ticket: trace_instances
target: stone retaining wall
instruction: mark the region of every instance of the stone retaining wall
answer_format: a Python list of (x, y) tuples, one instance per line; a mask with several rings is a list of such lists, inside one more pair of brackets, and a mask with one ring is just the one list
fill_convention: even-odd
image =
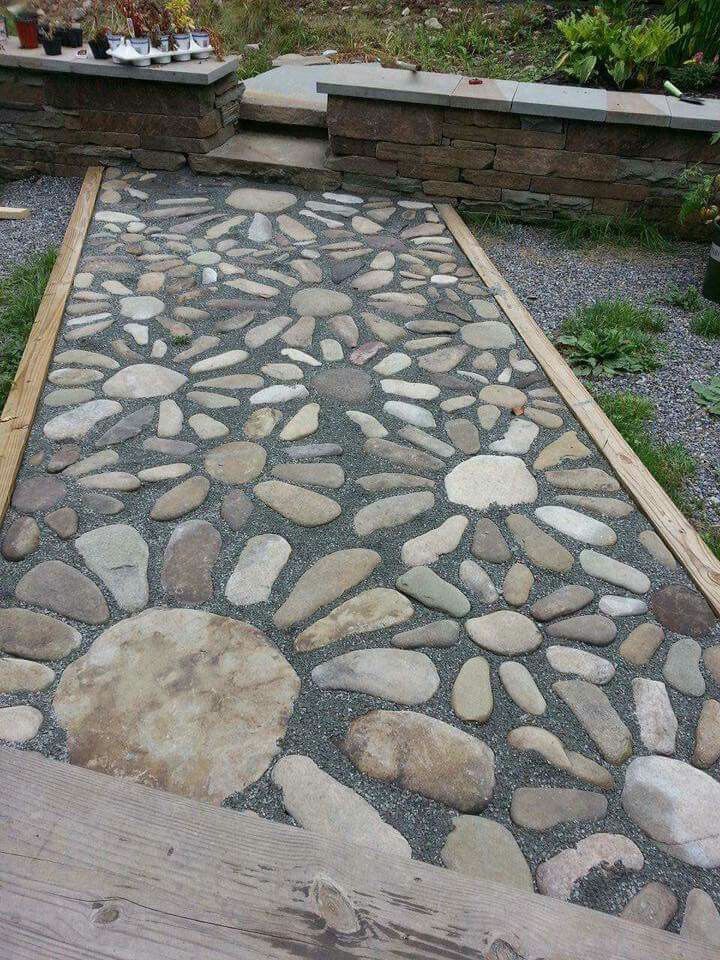
[(91, 164), (132, 159), (148, 169), (178, 169), (186, 163), (189, 155), (204, 154), (223, 143), (234, 134), (242, 88), (233, 72), (212, 83), (202, 84), (174, 83), (43, 72), (0, 66), (0, 176), (17, 177), (32, 172), (74, 174)]
[(708, 132), (701, 130), (675, 129), (646, 123), (604, 122), (480, 109), (460, 109), (435, 105), (329, 95), (327, 120), (331, 151), (328, 166), (344, 173), (346, 186), (359, 182), (456, 202), (464, 207), (486, 213), (507, 212), (525, 219), (551, 219), (557, 215), (598, 214), (616, 216), (632, 212), (654, 221), (675, 221), (682, 193), (677, 184), (678, 175), (690, 164), (707, 163), (709, 171), (720, 172), (720, 145), (711, 146)]

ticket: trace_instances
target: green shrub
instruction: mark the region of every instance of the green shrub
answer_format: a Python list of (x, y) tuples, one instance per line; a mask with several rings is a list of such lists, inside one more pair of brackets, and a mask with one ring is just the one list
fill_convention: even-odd
[(717, 77), (720, 71), (720, 66), (716, 60), (696, 59), (692, 58), (679, 66), (670, 68), (669, 73), (670, 80), (684, 92), (702, 92), (710, 87)]
[(644, 84), (656, 74), (668, 51), (680, 38), (681, 32), (669, 14), (646, 19), (635, 25), (629, 24), (625, 18), (614, 20), (599, 7), (592, 12), (578, 16), (574, 13), (556, 24), (564, 39), (567, 48), (556, 66), (582, 84), (593, 81), (604, 84), (609, 82), (622, 89), (630, 82)]
[(694, 55), (699, 51), (703, 52), (705, 60), (712, 60), (713, 56), (720, 55), (720, 19), (717, 0), (666, 0), (666, 5), (681, 34), (676, 46), (678, 53), (678, 59)]
[(602, 245), (609, 245), (624, 248), (634, 246), (646, 248), (654, 252), (659, 252), (667, 248), (668, 242), (655, 225), (639, 217), (626, 214), (618, 218), (606, 216), (590, 216), (558, 219), (551, 222), (552, 227), (556, 230), (563, 243), (570, 247), (590, 247)]
[(692, 284), (682, 289), (677, 283), (670, 283), (666, 289), (655, 298), (655, 302), (664, 303), (671, 306), (688, 311), (698, 310), (701, 304), (701, 297), (699, 289)]
[(619, 300), (601, 300), (590, 306), (579, 310), (563, 322), (556, 342), (569, 363), (578, 375), (599, 378), (611, 377), (616, 374), (641, 372), (653, 369), (660, 365), (662, 348), (652, 333), (663, 329), (663, 320), (658, 312), (647, 306), (637, 307), (627, 301)]
[(720, 177), (713, 174), (707, 174), (699, 164), (685, 169), (678, 179), (678, 185), (684, 192), (679, 215), (680, 223), (695, 220), (710, 224), (715, 220), (720, 211)]
[(691, 318), (690, 325), (692, 332), (707, 338), (717, 339), (720, 338), (720, 308), (716, 307), (710, 307), (698, 312)]

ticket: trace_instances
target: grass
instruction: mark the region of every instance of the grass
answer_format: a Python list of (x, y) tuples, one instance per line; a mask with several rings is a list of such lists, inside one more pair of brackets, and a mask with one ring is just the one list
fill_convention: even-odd
[(620, 299), (605, 299), (580, 309), (562, 323), (556, 342), (577, 374), (592, 377), (609, 377), (619, 373), (632, 373), (650, 370), (660, 365), (663, 348), (654, 335), (664, 327), (664, 321), (659, 312), (647, 305), (637, 306), (628, 301)]
[(565, 245), (574, 248), (585, 248), (605, 245), (624, 248), (639, 247), (655, 252), (664, 251), (668, 246), (668, 240), (655, 225), (637, 216), (625, 215), (617, 219), (601, 216), (574, 218), (564, 218), (553, 221), (552, 225)]
[(23, 263), (14, 268), (11, 274), (0, 282), (0, 409), (4, 405), (19, 363), (48, 279), (56, 259), (57, 251), (52, 248), (30, 257)]
[(642, 462), (675, 503), (683, 510), (688, 510), (689, 501), (685, 487), (687, 482), (696, 472), (696, 461), (681, 442), (658, 442), (653, 439), (647, 429), (655, 416), (655, 405), (648, 399), (625, 392), (599, 394), (596, 398), (597, 402)]
[[(410, 15), (402, 18), (403, 3), (389, 4), (383, 0), (370, 0), (349, 8), (340, 0), (306, 0), (302, 7), (286, 0), (230, 0), (219, 8), (215, 7), (214, 20), (229, 52), (241, 52), (241, 77), (248, 77), (268, 69), (274, 57), (288, 53), (321, 52), (325, 49), (336, 49), (338, 61), (353, 59), (388, 62), (399, 59), (416, 63), (421, 69), (523, 80), (538, 80), (552, 73), (560, 47), (547, 9), (535, 0), (509, 4), (501, 8), (487, 8), (481, 3), (472, 3), (461, 9), (444, 9), (439, 16), (444, 29), (436, 31), (426, 28), (423, 23), (431, 14), (411, 3)], [(245, 50), (246, 44), (260, 44), (260, 50)]]
[(692, 332), (701, 336), (708, 338), (716, 339), (720, 338), (720, 308), (716, 307), (709, 307), (694, 314), (690, 321), (690, 328)]
[(478, 233), (490, 234), (502, 238), (508, 237), (513, 221), (508, 215), (499, 212), (487, 214), (469, 211), (463, 211), (464, 218), (474, 229)]

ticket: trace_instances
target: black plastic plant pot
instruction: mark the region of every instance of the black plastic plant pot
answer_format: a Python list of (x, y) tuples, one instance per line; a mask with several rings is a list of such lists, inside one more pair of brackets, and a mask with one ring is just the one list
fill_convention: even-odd
[(720, 226), (716, 223), (713, 229), (712, 243), (703, 284), (702, 292), (705, 297), (715, 303), (720, 304)]
[(92, 52), (94, 58), (98, 60), (103, 59), (108, 59), (108, 54), (109, 44), (107, 36), (103, 36), (90, 39), (88, 43)]
[(62, 50), (61, 37), (56, 34), (52, 36), (42, 35), (41, 38), (41, 42), (46, 55), (51, 56), (57, 56), (61, 54)]
[(83, 45), (82, 28), (80, 27), (63, 27), (59, 32), (61, 43), (65, 46), (73, 48), (78, 48)]

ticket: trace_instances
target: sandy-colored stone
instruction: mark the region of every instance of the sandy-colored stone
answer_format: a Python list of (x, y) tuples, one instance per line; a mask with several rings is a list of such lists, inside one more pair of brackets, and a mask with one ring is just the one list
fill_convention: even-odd
[(487, 805), (494, 788), (494, 754), (485, 743), (442, 721), (410, 711), (393, 711), (375, 710), (352, 721), (340, 746), (343, 751), (361, 772), (374, 779), (397, 784), (400, 788), (412, 791), (464, 812), (479, 812)]
[(124, 776), (157, 788), (216, 803), (258, 780), (276, 754), (300, 687), (299, 678), (276, 648), (256, 628), (237, 620), (190, 609), (153, 609), (115, 624), (98, 637), (85, 655), (65, 669), (54, 698), (54, 711), (67, 734), (70, 762), (116, 776)]
[(490, 681), (490, 667), (488, 661), (483, 657), (473, 657), (466, 661), (461, 668), (453, 686), (451, 697), (451, 703), (454, 711), (461, 719), (470, 722), (485, 723), (489, 718), (493, 709), (493, 696)]
[(536, 626), (529, 618), (515, 611), (501, 610), (480, 617), (467, 620), (465, 626), (472, 640), (483, 648), (504, 656), (512, 656), (534, 650), (542, 643), (542, 635)]
[(318, 649), (348, 636), (352, 636), (387, 628), (408, 620), (413, 614), (413, 607), (407, 598), (397, 591), (385, 588), (371, 588), (345, 601), (323, 618), (310, 625), (298, 635), (295, 641), (295, 649), (304, 652)]
[(503, 825), (487, 818), (463, 815), (454, 819), (453, 828), (440, 853), (445, 866), (464, 875), (492, 883), (497, 883), (534, 894), (533, 880), (528, 864), (511, 832)]
[(638, 846), (626, 837), (618, 834), (595, 833), (578, 842), (577, 847), (564, 850), (539, 865), (536, 871), (536, 882), (541, 893), (563, 900), (569, 900), (577, 884), (581, 881), (594, 869), (601, 868), (608, 871), (612, 871), (621, 865), (624, 870), (638, 872), (644, 868), (645, 860)]
[(360, 692), (409, 706), (417, 705), (430, 699), (435, 693), (441, 681), (434, 664), (425, 654), (409, 650), (380, 648), (366, 649), (348, 652), (318, 665), (312, 670), (311, 679), (321, 689), (336, 689)]

